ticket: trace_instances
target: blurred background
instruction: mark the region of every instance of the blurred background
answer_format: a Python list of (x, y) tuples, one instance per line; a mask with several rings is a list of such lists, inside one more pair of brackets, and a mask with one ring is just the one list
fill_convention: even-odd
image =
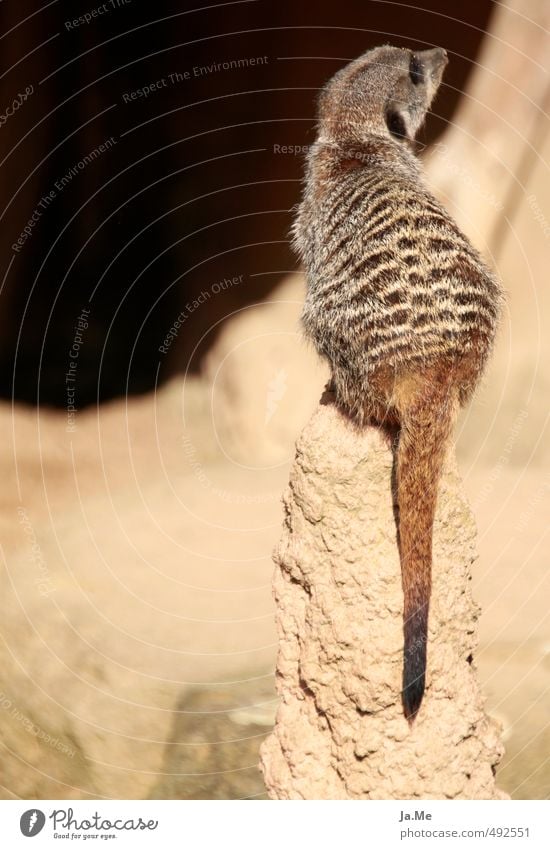
[(420, 49), (443, 45), (451, 58), (443, 84), (419, 141), (429, 183), (505, 282), (508, 303), (495, 355), (485, 382), (457, 428), (458, 452), (466, 489), (479, 523), (479, 559), (474, 567), (474, 593), (483, 609), (477, 663), (490, 712), (503, 722), (506, 749), (498, 784), (515, 798), (550, 798), (550, 633), (547, 517), (550, 495), (548, 428), (548, 261), (550, 257), (550, 9), (545, 0), (465, 1), (454, 16), (441, 0), (415, 4), (388, 0), (342, 0), (338, 3), (246, 0), (211, 5), (129, 0), (31, 2), (0, 4), (0, 306), (1, 548), (0, 781), (2, 798), (263, 798), (257, 751), (274, 720), (275, 637), (270, 555), (283, 517), (280, 503), (297, 436), (320, 396), (327, 374), (301, 340), (298, 319), (305, 286), (288, 239), (293, 207), (299, 200), (305, 150), (313, 140), (318, 89), (343, 64), (380, 42)]

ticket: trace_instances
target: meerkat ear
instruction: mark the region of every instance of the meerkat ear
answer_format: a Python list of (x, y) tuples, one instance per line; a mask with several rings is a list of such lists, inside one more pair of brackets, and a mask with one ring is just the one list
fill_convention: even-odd
[(393, 137), (399, 140), (406, 139), (408, 138), (407, 123), (402, 111), (398, 109), (396, 105), (390, 102), (386, 110), (386, 122), (388, 130)]

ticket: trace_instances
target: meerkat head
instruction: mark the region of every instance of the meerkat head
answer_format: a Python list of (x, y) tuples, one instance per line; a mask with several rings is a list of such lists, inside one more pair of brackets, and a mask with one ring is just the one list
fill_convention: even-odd
[(319, 127), (321, 140), (340, 143), (344, 142), (359, 143), (374, 135), (387, 135), (398, 143), (411, 143), (420, 128), (441, 81), (447, 61), (446, 51), (441, 48), (419, 51), (383, 46), (370, 50), (339, 71), (323, 88), (319, 101)]

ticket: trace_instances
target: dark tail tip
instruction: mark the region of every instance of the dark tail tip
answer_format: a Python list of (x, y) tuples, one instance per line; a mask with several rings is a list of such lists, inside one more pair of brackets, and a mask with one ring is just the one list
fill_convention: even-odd
[(404, 680), (404, 685), (402, 697), (404, 713), (407, 720), (412, 723), (416, 717), (422, 702), (425, 688), (425, 678), (424, 674), (414, 679), (408, 683), (406, 681), (406, 671), (405, 669)]
[(404, 632), (405, 639), (404, 652), (403, 685), (403, 692), (402, 696), (404, 713), (410, 724), (413, 722), (422, 703), (425, 687), (427, 628), (427, 606), (425, 605), (418, 611), (406, 618)]

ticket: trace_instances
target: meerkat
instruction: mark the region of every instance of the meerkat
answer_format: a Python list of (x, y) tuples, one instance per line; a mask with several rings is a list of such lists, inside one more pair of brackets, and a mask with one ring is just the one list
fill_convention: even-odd
[(424, 696), (427, 650), (428, 616), (431, 587), (432, 537), (438, 482), (457, 411), (469, 399), (481, 375), (494, 339), (503, 298), (500, 284), (451, 217), (426, 186), (413, 143), (441, 81), (447, 61), (446, 51), (439, 48), (419, 51), (383, 46), (371, 49), (339, 71), (321, 90), (318, 107), (318, 135), (307, 156), (305, 187), (292, 230), (294, 247), (304, 263), (308, 283), (301, 320), (307, 337), (330, 366), (336, 402), (360, 425), (374, 424), (394, 432), (397, 505), (397, 532), (404, 596), (403, 711), (412, 724)]

